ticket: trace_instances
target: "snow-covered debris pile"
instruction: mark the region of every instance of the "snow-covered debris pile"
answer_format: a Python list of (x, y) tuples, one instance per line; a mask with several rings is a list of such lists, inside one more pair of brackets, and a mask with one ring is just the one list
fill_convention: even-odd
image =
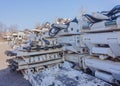
[(110, 86), (109, 84), (103, 81), (92, 76), (86, 74), (81, 71), (77, 71), (77, 70), (71, 68), (72, 66), (73, 65), (67, 62), (64, 62), (64, 63), (60, 69), (57, 65), (51, 68), (49, 68), (42, 72), (37, 74), (33, 74), (32, 77), (32, 83), (36, 86)]

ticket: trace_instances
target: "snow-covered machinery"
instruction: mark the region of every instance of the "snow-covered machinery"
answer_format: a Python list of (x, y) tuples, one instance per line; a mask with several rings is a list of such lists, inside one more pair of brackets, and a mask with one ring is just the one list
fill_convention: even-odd
[(53, 24), (51, 30), (49, 31), (49, 35), (51, 36), (55, 36), (58, 38), (58, 42), (63, 45), (63, 49), (65, 53), (64, 58), (65, 56), (65, 60), (70, 61), (76, 63), (79, 68), (82, 69), (86, 72), (88, 72), (97, 77), (108, 82), (113, 83), (117, 83), (117, 85), (120, 81), (120, 52), (119, 54), (120, 48), (120, 25), (120, 14), (119, 16), (120, 10), (120, 5), (117, 6), (112, 9), (112, 10), (104, 12), (94, 13), (92, 15), (86, 14), (83, 15), (82, 18), (78, 19), (76, 18), (68, 23), (66, 24)]
[(19, 70), (23, 72), (23, 74), (28, 74), (28, 70), (29, 71), (33, 73), (38, 72), (42, 70), (55, 64), (59, 64), (59, 63), (63, 62), (63, 53), (61, 47), (63, 46), (58, 43), (56, 38), (54, 37), (51, 38), (47, 33), (48, 32), (48, 28), (43, 28), (42, 30), (36, 29), (31, 30), (34, 31), (30, 34), (29, 38), (28, 43), (21, 46), (12, 51), (6, 51), (6, 53), (8, 56), (12, 56), (12, 58), (10, 59), (8, 59), (9, 65), (10, 66), (12, 70)]
[(30, 72), (34, 73), (42, 70), (55, 64), (58, 64), (64, 61), (68, 61), (73, 63), (75, 68), (82, 70), (87, 73), (94, 75), (94, 76), (103, 80), (110, 83), (120, 84), (120, 52), (119, 54), (120, 48), (120, 14), (119, 16), (120, 10), (120, 5), (118, 5), (111, 10), (109, 11), (105, 11), (97, 13), (93, 13), (92, 15), (86, 14), (82, 15), (81, 19), (77, 18), (76, 18), (72, 20), (67, 20), (66, 19), (64, 23), (62, 19), (58, 19), (55, 24), (54, 22), (51, 26), (50, 29), (46, 28), (38, 29), (34, 29), (33, 33), (30, 36), (29, 41), (26, 45), (16, 49), (17, 50), (5, 52), (9, 56), (13, 56), (13, 58), (8, 60), (12, 69), (18, 70), (22, 70), (25, 74), (30, 74)]
[[(92, 15), (85, 14), (84, 17), (88, 19), (87, 23), (89, 23), (89, 26), (86, 28), (82, 28), (82, 33), (84, 34), (81, 34), (82, 43), (81, 46), (86, 48), (87, 46), (89, 53), (89, 55), (84, 58), (83, 59), (83, 68), (86, 69), (90, 69), (90, 70), (95, 76), (111, 83), (116, 83), (120, 82), (120, 57), (120, 52), (119, 54), (120, 48), (120, 13), (120, 5), (119, 5), (115, 7), (110, 11), (107, 11), (109, 12), (103, 14), (103, 12), (99, 13), (95, 13)], [(83, 27), (87, 27), (85, 26), (83, 25)]]

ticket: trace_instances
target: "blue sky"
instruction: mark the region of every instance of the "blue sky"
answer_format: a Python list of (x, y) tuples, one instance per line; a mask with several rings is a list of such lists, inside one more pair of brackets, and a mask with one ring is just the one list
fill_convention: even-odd
[(0, 0), (0, 21), (8, 26), (16, 24), (19, 26), (19, 29), (23, 29), (27, 28), (32, 29), (35, 25), (36, 24), (41, 23), (41, 24), (47, 21), (54, 22), (55, 18), (63, 17), (66, 18), (74, 18), (75, 16), (79, 16), (80, 12), (80, 9), (83, 8), (89, 11), (90, 12), (106, 10), (110, 10), (111, 9), (116, 5), (120, 4), (120, 0)]

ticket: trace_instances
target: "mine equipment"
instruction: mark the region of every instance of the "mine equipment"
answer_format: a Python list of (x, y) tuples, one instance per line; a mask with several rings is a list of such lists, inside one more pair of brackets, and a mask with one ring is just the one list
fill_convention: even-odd
[(29, 34), (26, 34), (22, 31), (18, 31), (20, 32), (15, 32), (10, 34), (8, 39), (8, 43), (11, 48), (16, 48), (16, 47), (21, 45), (22, 44), (27, 40), (27, 35)]
[(115, 84), (120, 85), (120, 52), (119, 54), (120, 48), (120, 14), (119, 16), (120, 10), (120, 5), (116, 5), (113, 9), (109, 11), (95, 12), (91, 15), (87, 14), (83, 14), (81, 18), (76, 18), (63, 23), (62, 19), (60, 24), (59, 21), (61, 20), (59, 19), (54, 23), (51, 25), (49, 29), (43, 29), (45, 28), (39, 29), (35, 29), (31, 35), (31, 36), (27, 45), (20, 47), (13, 51), (8, 51), (5, 53), (9, 56), (13, 56), (13, 58), (8, 60), (10, 64), (10, 65), (13, 69), (18, 70), (24, 71), (24, 74), (28, 74), (38, 72), (52, 65), (62, 63), (63, 61), (67, 61), (71, 62), (75, 64), (75, 67), (78, 67), (79, 70), (83, 70), (83, 71), (112, 84)]
[(8, 51), (4, 52), (9, 56), (12, 56), (12, 58), (7, 60), (12, 71), (20, 71), (26, 76), (28, 76), (29, 71), (33, 73), (39, 72), (46, 68), (47, 68), (56, 64), (58, 64), (62, 63), (64, 59), (63, 60), (63, 56), (62, 45), (61, 45), (57, 42), (57, 38), (56, 37), (52, 37), (52, 39), (47, 33), (49, 29), (49, 28), (44, 27), (46, 28), (39, 29), (35, 29), (31, 30), (31, 32), (28, 37), (27, 43), (25, 43), (25, 44), (21, 46), (16, 48), (16, 49), (12, 51)]
[(120, 63), (120, 58), (119, 60), (120, 54), (119, 55), (120, 47), (119, 39), (120, 31), (120, 14), (119, 16), (120, 10), (120, 5), (116, 6), (111, 10), (105, 13), (101, 12), (91, 14), (93, 15), (85, 14), (81, 17), (83, 18), (78, 19), (76, 18), (64, 25), (59, 25), (61, 24), (55, 25), (51, 29), (49, 33), (53, 33), (49, 35), (58, 37), (58, 40), (63, 46), (64, 44), (63, 49), (66, 53), (64, 57), (65, 57), (65, 60), (76, 63), (79, 67), (81, 69), (92, 74), (96, 77), (100, 78), (110, 83), (117, 83), (117, 85), (120, 81), (120, 67), (119, 69)]

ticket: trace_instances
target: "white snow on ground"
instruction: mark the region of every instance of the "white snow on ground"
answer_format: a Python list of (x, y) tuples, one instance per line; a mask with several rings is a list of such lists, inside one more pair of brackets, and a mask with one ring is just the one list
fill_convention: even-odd
[(81, 71), (77, 71), (77, 70), (71, 68), (72, 66), (73, 65), (67, 62), (64, 62), (64, 63), (60, 69), (57, 65), (51, 68), (49, 68), (44, 71), (40, 73), (34, 74), (32, 75), (33, 79), (32, 77), (32, 84), (33, 82), (35, 86), (110, 86), (109, 84), (103, 81), (92, 76), (86, 74)]

